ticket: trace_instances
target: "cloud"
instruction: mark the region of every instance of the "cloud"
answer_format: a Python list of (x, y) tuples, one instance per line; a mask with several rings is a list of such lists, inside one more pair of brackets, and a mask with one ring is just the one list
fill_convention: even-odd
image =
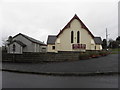
[(41, 1), (35, 0), (33, 3), (33, 0), (24, 0), (26, 1), (20, 0), (4, 0), (2, 4), (2, 10), (0, 16), (2, 13), (2, 22), (0, 22), (1, 25), (0, 30), (2, 30), (2, 37), (7, 37), (10, 35), (14, 36), (16, 34), (20, 33), (20, 32), (42, 41), (47, 41), (47, 36), (52, 34), (57, 35), (60, 30), (61, 29), (65, 26), (74, 15), (76, 13), (85, 24), (95, 36), (100, 36), (103, 38), (105, 38), (105, 29), (108, 28), (108, 32), (111, 34), (110, 37), (111, 38), (115, 39), (117, 37), (118, 29), (118, 24), (117, 19), (118, 21), (117, 1), (119, 0), (103, 0), (105, 1), (97, 0), (90, 0), (93, 2), (89, 2), (86, 0), (85, 2), (82, 0), (83, 1), (73, 0), (68, 0), (71, 2), (66, 2), (66, 0), (57, 2), (54, 0), (53, 0), (50, 2), (47, 0), (43, 1), (45, 0), (40, 0)]

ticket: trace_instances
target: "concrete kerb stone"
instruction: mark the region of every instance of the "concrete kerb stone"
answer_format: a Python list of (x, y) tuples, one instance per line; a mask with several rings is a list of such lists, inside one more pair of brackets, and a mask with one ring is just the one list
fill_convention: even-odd
[(17, 73), (30, 74), (42, 75), (46, 75), (57, 76), (95, 76), (108, 75), (119, 75), (120, 73), (120, 72), (109, 72), (111, 71), (107, 72), (37, 72), (25, 71), (13, 69), (0, 69), (2, 71), (13, 72)]

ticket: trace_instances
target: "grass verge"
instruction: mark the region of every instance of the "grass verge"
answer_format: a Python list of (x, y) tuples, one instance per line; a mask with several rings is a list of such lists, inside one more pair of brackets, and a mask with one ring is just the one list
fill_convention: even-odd
[(118, 54), (120, 52), (120, 48), (115, 48), (117, 49), (110, 49), (112, 55), (113, 54)]

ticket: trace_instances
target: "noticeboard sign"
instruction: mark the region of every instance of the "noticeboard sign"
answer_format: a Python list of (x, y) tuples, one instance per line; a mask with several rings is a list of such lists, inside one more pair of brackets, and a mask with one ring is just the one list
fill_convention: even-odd
[(72, 47), (72, 49), (86, 49), (86, 44), (73, 44)]

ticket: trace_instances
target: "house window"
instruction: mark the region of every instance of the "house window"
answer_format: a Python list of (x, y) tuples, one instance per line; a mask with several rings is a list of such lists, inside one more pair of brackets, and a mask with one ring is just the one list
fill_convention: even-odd
[(43, 48), (41, 49), (45, 49), (47, 48)]
[(95, 49), (96, 51), (96, 47), (95, 45)]
[(42, 52), (46, 52), (46, 48), (44, 46), (42, 49)]
[(75, 32), (71, 31), (71, 43), (73, 43), (74, 33)]
[(80, 41), (80, 32), (78, 30), (77, 35), (77, 43), (81, 42)]
[(13, 52), (15, 52), (15, 48), (16, 48), (15, 44), (13, 44)]
[(55, 46), (52, 46), (53, 51), (55, 48)]
[(36, 43), (33, 45), (35, 45), (34, 50), (35, 53), (36, 51)]

